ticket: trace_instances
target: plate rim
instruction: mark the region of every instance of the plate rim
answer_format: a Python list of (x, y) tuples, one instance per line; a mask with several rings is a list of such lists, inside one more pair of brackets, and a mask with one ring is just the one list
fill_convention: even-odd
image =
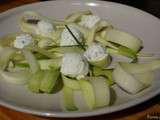
[[(112, 106), (109, 111), (109, 108), (108, 110), (106, 109), (107, 107), (102, 108), (93, 110), (94, 111), (76, 112), (66, 112), (46, 111), (35, 109), (23, 106), (17, 105), (4, 101), (0, 99), (0, 105), (4, 106), (11, 109), (21, 112), (28, 113), (41, 116), (52, 117), (67, 118), (84, 117), (94, 116), (98, 115), (107, 114), (123, 110), (137, 105), (149, 100), (150, 99), (160, 94), (160, 88), (156, 91), (152, 92), (146, 96), (140, 97), (139, 98), (132, 101), (130, 101), (126, 103), (115, 106)], [(74, 3), (72, 2), (77, 3), (75, 2), (82, 3), (89, 2), (101, 4), (108, 4), (117, 6), (126, 7), (127, 9), (131, 9), (136, 11), (140, 13), (141, 14), (145, 14), (153, 19), (154, 19), (159, 22), (160, 22), (160, 19), (153, 15), (149, 13), (134, 7), (126, 5), (119, 3), (107, 1), (91, 0), (80, 0), (82, 1), (76, 0), (69, 0), (69, 2)], [(28, 7), (33, 7), (45, 4), (45, 3), (54, 2), (52, 3), (61, 2), (66, 2), (66, 0), (57, 0), (53, 1), (37, 2), (29, 4), (16, 7), (8, 10), (1, 13), (0, 14), (0, 19), (6, 16), (6, 15), (10, 15), (13, 11), (13, 13), (17, 11), (23, 10)], [(67, 1), (68, 3), (68, 0)]]

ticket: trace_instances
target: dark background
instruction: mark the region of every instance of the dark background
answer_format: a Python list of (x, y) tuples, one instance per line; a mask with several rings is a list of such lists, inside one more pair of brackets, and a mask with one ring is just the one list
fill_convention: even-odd
[(150, 13), (160, 18), (160, 0), (107, 0), (110, 1), (117, 2), (125, 4), (136, 7), (137, 8), (141, 9)]

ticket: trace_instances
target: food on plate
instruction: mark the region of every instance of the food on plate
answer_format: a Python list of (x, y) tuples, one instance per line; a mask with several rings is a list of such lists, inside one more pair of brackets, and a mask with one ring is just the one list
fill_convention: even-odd
[[(61, 91), (64, 109), (68, 111), (74, 111), (79, 109), (77, 105), (74, 97), (77, 91), (81, 93), (81, 97), (84, 99), (86, 107), (90, 110), (110, 105), (113, 86), (116, 86), (123, 90), (129, 94), (136, 94), (150, 86), (151, 86), (154, 79), (154, 71), (160, 67), (160, 59), (158, 58), (148, 61), (139, 62), (140, 57), (146, 54), (140, 53), (140, 52), (144, 46), (142, 40), (128, 32), (116, 28), (108, 21), (103, 19), (89, 11), (80, 11), (70, 14), (63, 20), (57, 20), (44, 16), (39, 13), (32, 11), (26, 11), (20, 16), (19, 25), (21, 32), (11, 34), (1, 37), (0, 44), (0, 75), (6, 82), (14, 84), (24, 85), (28, 86), (28, 90), (34, 93), (39, 94), (43, 93), (50, 94)], [(57, 91), (55, 90), (62, 83), (63, 84), (62, 88)], [(145, 57), (153, 58), (152, 54)], [(115, 59), (117, 58), (121, 58), (121, 60)]]

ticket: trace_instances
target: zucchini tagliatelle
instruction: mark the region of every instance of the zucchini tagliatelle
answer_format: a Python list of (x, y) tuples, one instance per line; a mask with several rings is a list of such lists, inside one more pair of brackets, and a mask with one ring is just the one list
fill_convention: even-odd
[[(110, 89), (115, 84), (125, 91), (130, 94), (135, 94), (150, 86), (154, 78), (154, 70), (160, 68), (160, 59), (156, 59), (143, 63), (139, 63), (139, 57), (144, 54), (140, 53), (143, 46), (143, 41), (131, 34), (122, 30), (116, 28), (109, 22), (95, 15), (90, 11), (80, 11), (70, 14), (63, 20), (57, 20), (44, 16), (39, 13), (32, 11), (26, 11), (20, 16), (19, 25), (21, 32), (11, 34), (1, 37), (0, 44), (0, 76), (7, 82), (22, 85), (26, 85), (30, 91), (39, 94), (43, 93), (52, 94), (57, 92), (56, 88), (61, 87), (63, 104), (65, 110), (72, 111), (78, 110), (74, 97), (77, 91), (80, 91), (88, 109), (94, 109), (110, 105), (111, 94)], [(121, 58), (121, 60), (115, 60), (115, 58)], [(124, 59), (129, 61), (123, 61)]]

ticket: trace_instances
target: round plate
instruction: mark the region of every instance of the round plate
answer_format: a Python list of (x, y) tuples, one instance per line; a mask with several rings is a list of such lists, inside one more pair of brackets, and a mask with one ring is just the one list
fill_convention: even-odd
[[(160, 20), (153, 16), (147, 13), (132, 7), (127, 6), (120, 4), (109, 2), (90, 0), (59, 0), (55, 1), (43, 2), (27, 5), (10, 10), (0, 14), (0, 37), (8, 33), (18, 32), (20, 30), (18, 26), (18, 20), (20, 15), (23, 11), (30, 10), (36, 11), (41, 13), (46, 16), (57, 19), (62, 19), (68, 14), (76, 11), (83, 10), (91, 10), (95, 14), (109, 21), (116, 27), (124, 30), (136, 35), (143, 40), (144, 44), (144, 51), (152, 53), (158, 53), (160, 50), (160, 33), (159, 35), (160, 27)], [(106, 107), (93, 110), (88, 110), (85, 108), (84, 101), (79, 95), (81, 93), (76, 93), (76, 102), (80, 109), (79, 111), (73, 112), (67, 112), (61, 110), (60, 101), (60, 93), (54, 94), (36, 94), (32, 93), (27, 90), (26, 86), (20, 86), (7, 83), (0, 79), (0, 104), (7, 107), (20, 111), (29, 113), (43, 116), (56, 117), (78, 117), (91, 116), (109, 113), (125, 109), (143, 102), (159, 94), (160, 92), (160, 81), (158, 80), (160, 77), (160, 71), (156, 73), (156, 77), (152, 85), (152, 86), (141, 92), (135, 95), (130, 95), (124, 92), (120, 89), (113, 85), (113, 90), (112, 94), (116, 93), (116, 99), (112, 99), (113, 105)]]

